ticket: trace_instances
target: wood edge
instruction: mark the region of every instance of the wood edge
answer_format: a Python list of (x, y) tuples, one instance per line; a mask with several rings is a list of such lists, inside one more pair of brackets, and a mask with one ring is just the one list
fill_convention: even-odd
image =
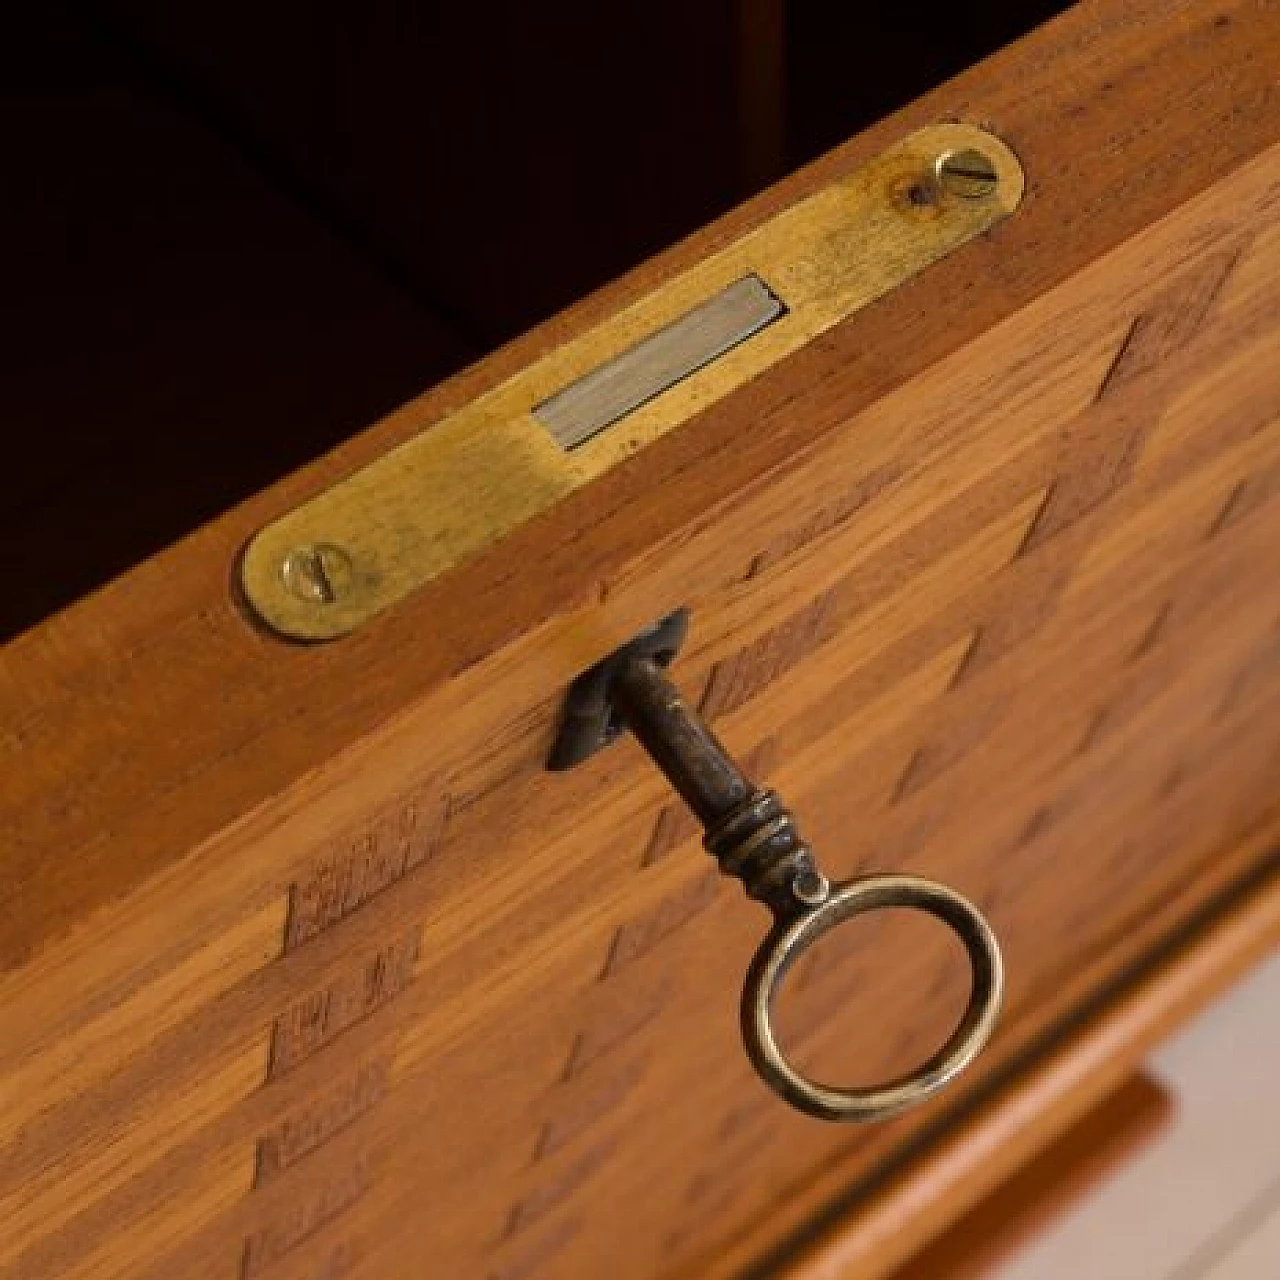
[[(934, 119), (989, 123), (1020, 150), (1015, 122), (1032, 111), (1001, 88), (1070, 55), (1130, 65), (1133, 30), (1165, 21), (1154, 0), (1130, 0), (1114, 15), (1111, 0), (1086, 1), (921, 98), (391, 414), (357, 436), (12, 641), (1, 652), (15, 654), (13, 710), (27, 712), (24, 688), (76, 686), (76, 707), (95, 707), (103, 681), (84, 664), (126, 650), (175, 721), (203, 710), (165, 677), (172, 654), (143, 642), (187, 618), (206, 626), (219, 680), (260, 685), (299, 711), (267, 735), (246, 721), (232, 727), (255, 747), (252, 759), (241, 741), (200, 778), (210, 801), (186, 806), (159, 838), (105, 825), (59, 843), (63, 853), (93, 846), (95, 874), (52, 884), (42, 877), (18, 888), (30, 911), (16, 897), (0, 903), (0, 972), (20, 968), (102, 906), (240, 822), (385, 720), (528, 632), (533, 621), (578, 608), (591, 590), (622, 576), (656, 534), (685, 528), (709, 500), (745, 489), (740, 467), (755, 466), (754, 479), (796, 463), (823, 435), (809, 423), (798, 440), (779, 430), (731, 475), (715, 449), (732, 415), (764, 402), (757, 383), (735, 394), (733, 407), (698, 416), (698, 429), (676, 432), (520, 531), (493, 553), (424, 590), (342, 651), (342, 660), (316, 657), (317, 648), (273, 642), (246, 620), (233, 583), (236, 562), (252, 532), (563, 342), (821, 185), (848, 171), (891, 138)], [(911, 342), (923, 368), (1056, 287), (1080, 267), (1198, 195), (1276, 140), (1273, 122), (1235, 129), (1231, 146), (1205, 146), (1175, 172), (1139, 168), (1122, 216), (1113, 223), (1089, 218), (1071, 246), (1033, 279), (1018, 282), (993, 269), (983, 245), (943, 274), (953, 294), (983, 282), (982, 305), (940, 326), (936, 351)], [(173, 752), (145, 787), (111, 797), (137, 813), (160, 795), (175, 813), (199, 770)], [(866, 372), (849, 412), (884, 397), (919, 371), (912, 355)], [(1198, 0), (1169, 20), (1168, 31), (1207, 68), (1215, 54), (1196, 37), (1218, 6)], [(63, 713), (65, 736), (95, 740), (104, 754), (118, 749), (108, 730)], [(549, 572), (514, 591), (504, 563), (545, 556)], [(319, 683), (362, 691), (342, 696), (338, 709), (309, 706), (305, 692)], [(916, 304), (899, 293), (873, 319), (888, 332)], [(1052, 214), (1052, 192), (1033, 181), (1027, 208)], [(635, 501), (648, 480), (670, 509)], [(365, 680), (370, 667), (399, 661), (396, 675)], [(1123, 114), (1125, 94), (1117, 93), (1107, 102), (1107, 114)], [(1091, 190), (1069, 173), (1074, 200)], [(571, 548), (583, 572), (566, 576)], [(1218, 97), (1227, 105), (1234, 89), (1225, 81)], [(1242, 10), (1244, 0), (1223, 0), (1224, 7)], [(1080, 97), (1065, 89), (1060, 106)], [(1036, 248), (1034, 226), (1022, 237)]]
[[(1000, 1030), (975, 1072), (979, 1078), (969, 1090), (954, 1089), (955, 1096), (869, 1132), (864, 1141), (854, 1142), (806, 1181), (789, 1186), (769, 1220), (755, 1224), (698, 1261), (696, 1268), (679, 1273), (710, 1280), (792, 1280), (783, 1271), (817, 1243), (843, 1231), (846, 1224), (907, 1169), (918, 1170), (974, 1113), (1010, 1082), (1028, 1076), (1055, 1047), (1145, 979), (1177, 949), (1188, 946), (1273, 875), (1280, 879), (1280, 811), (1278, 807), (1222, 837), (1216, 854), (1206, 849), (1204, 870), (1158, 904), (1152, 904), (1109, 941), (1101, 942), (1081, 968), (1041, 996), (1040, 1003)], [(953, 1216), (939, 1226), (945, 1230)]]
[(885, 1180), (858, 1208), (797, 1251), (775, 1272), (776, 1280), (876, 1280), (900, 1267), (1014, 1175), (1114, 1091), (1157, 1044), (1216, 998), (1280, 944), (1280, 868), (1272, 867), (1260, 882), (1246, 885), (1209, 918), (1129, 979), (1114, 996), (1032, 1057), (1032, 1063), (981, 1100), (929, 1149)]
[[(1111, 0), (1081, 1), (831, 148), (533, 326), (432, 385), (319, 456), (233, 506), (183, 538), (0, 645), (0, 654), (38, 635), (50, 623), (79, 621), (82, 615), (136, 606), (140, 592), (131, 590), (128, 601), (113, 596), (147, 567), (176, 561), (200, 548), (244, 547), (255, 532), (512, 377), (550, 351), (597, 326), (673, 280), (693, 264), (732, 244), (805, 198), (846, 177), (892, 143), (927, 124), (962, 120), (997, 133), (1018, 152), (1018, 131), (991, 120), (983, 97), (1023, 70), (1054, 60), (1061, 44), (1096, 56), (1120, 22), (1106, 14)], [(1230, 163), (1202, 161), (1196, 166), (1183, 166), (1179, 188), (1167, 183), (1160, 216), (1168, 215), (1217, 183), (1229, 172)], [(1072, 261), (1029, 295), (1003, 298), (999, 315), (971, 329), (949, 316), (946, 328), (955, 335), (950, 349), (958, 349), (991, 324), (1017, 312), (1070, 277), (1080, 264)], [(1112, 250), (1140, 228), (1132, 227), (1099, 240), (1082, 262)], [(877, 386), (864, 400), (868, 404), (889, 394), (893, 388)], [(975, 262), (971, 272), (977, 279), (991, 274), (987, 263)], [(1280, 135), (1272, 134), (1248, 151), (1255, 156)], [(1038, 204), (1044, 177), (1039, 174), (1030, 192)], [(906, 383), (917, 370), (907, 370), (894, 385)], [(1123, 21), (1137, 23), (1139, 4), (1133, 0), (1134, 15)], [(236, 566), (228, 563), (228, 576), (236, 577)]]
[(894, 1270), (889, 1280), (980, 1280), (992, 1267), (1014, 1256), (1078, 1203), (1102, 1187), (1170, 1127), (1176, 1113), (1175, 1096), (1150, 1074), (1140, 1071), (1123, 1082), (1077, 1122), (901, 1268)]

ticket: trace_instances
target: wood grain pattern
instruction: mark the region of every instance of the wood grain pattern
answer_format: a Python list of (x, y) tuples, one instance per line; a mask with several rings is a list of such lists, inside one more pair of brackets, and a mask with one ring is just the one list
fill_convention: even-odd
[[(992, 120), (1025, 162), (1032, 186), (1020, 217), (842, 326), (357, 636), (325, 648), (280, 645), (248, 627), (226, 590), (237, 549), (266, 519), (884, 143), (878, 130), (796, 180), (7, 648), (0, 663), (4, 891), (0, 903), (0, 1194), (27, 1226), (13, 1263), (21, 1278), (419, 1277), (424, 1260), (450, 1276), (730, 1277), (779, 1248), (823, 1206), (874, 1178), (947, 1105), (870, 1132), (832, 1129), (787, 1113), (753, 1077), (737, 1044), (736, 993), (763, 921), (674, 828), (650, 857), (670, 795), (631, 742), (557, 777), (542, 768), (567, 680), (652, 619), (687, 602), (695, 623), (678, 671), (736, 754), (758, 753), (834, 874), (901, 866), (950, 881), (989, 910), (1009, 955), (1009, 1016), (977, 1087), (1266, 856), (1273, 827), (1280, 740), (1280, 590), (1274, 573), (1279, 455), (1280, 116), (1264, 109), (1280, 80), (1280, 8), (1252, 3), (1111, 3), (1081, 8), (884, 127), (955, 114)], [(932, 1048), (953, 1009), (959, 975), (947, 954), (893, 931), (852, 930), (845, 950), (797, 985), (793, 1025), (801, 1055), (867, 1073), (893, 1072)], [(1195, 164), (1168, 166), (1194, 116)], [(246, 1094), (240, 1070), (257, 1053), (262, 1077)], [(99, 1159), (121, 1176), (76, 1182)]]
[(1218, 996), (1275, 946), (1280, 934), (1280, 882), (1272, 876), (1229, 898), (1202, 928), (1181, 939), (1062, 1034), (1044, 1044), (1020, 1073), (1004, 1082), (926, 1152), (919, 1164), (886, 1179), (778, 1271), (788, 1280), (896, 1275), (899, 1268), (911, 1275), (911, 1258), (931, 1256), (931, 1243), (1047, 1150), (1109, 1096), (1166, 1035)]

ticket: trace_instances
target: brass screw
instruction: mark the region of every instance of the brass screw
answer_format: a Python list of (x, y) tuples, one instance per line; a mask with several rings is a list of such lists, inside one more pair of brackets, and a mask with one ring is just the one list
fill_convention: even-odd
[(946, 153), (937, 160), (936, 170), (940, 184), (947, 193), (962, 199), (973, 200), (984, 199), (994, 192), (998, 183), (998, 175), (991, 159), (981, 151), (973, 148), (966, 148), (957, 151)]
[(338, 602), (348, 594), (355, 578), (350, 557), (341, 547), (327, 543), (317, 543), (293, 549), (286, 557), (281, 568), (281, 576), (288, 590), (299, 599), (308, 603), (328, 605)]

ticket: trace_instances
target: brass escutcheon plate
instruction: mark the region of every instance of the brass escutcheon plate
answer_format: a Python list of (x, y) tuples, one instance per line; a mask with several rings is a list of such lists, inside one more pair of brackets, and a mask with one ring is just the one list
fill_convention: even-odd
[[(843, 178), (789, 208), (325, 491), (263, 528), (250, 542), (242, 559), (241, 578), (246, 601), (267, 626), (285, 637), (319, 642), (348, 634), (439, 575), (465, 562), (577, 488), (588, 483), (1012, 213), (1022, 200), (1025, 176), (1014, 153), (995, 135), (966, 124), (941, 124), (917, 131)], [(546, 406), (590, 396), (610, 383), (611, 364), (630, 379), (645, 364), (662, 370), (653, 384), (627, 388), (622, 413), (601, 410), (601, 429), (559, 434), (548, 424)], [(750, 277), (780, 304), (768, 315), (744, 322), (741, 334), (708, 332), (699, 317), (724, 318), (715, 301), (743, 288)], [(964, 180), (984, 157), (995, 180)], [(687, 359), (669, 336), (688, 334)], [(644, 361), (645, 351), (661, 353), (662, 359)]]

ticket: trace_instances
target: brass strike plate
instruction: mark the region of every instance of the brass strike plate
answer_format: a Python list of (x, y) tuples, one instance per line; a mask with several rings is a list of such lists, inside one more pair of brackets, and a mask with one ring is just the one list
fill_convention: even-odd
[(584, 485), (1016, 210), (1025, 181), (1017, 158), (1000, 139), (971, 125), (943, 124), (919, 130), (841, 180), (811, 195), (261, 530), (245, 551), (241, 571), (244, 596), (265, 624), (286, 637), (316, 641), (347, 634), (436, 577), (480, 552), (578, 487)]

